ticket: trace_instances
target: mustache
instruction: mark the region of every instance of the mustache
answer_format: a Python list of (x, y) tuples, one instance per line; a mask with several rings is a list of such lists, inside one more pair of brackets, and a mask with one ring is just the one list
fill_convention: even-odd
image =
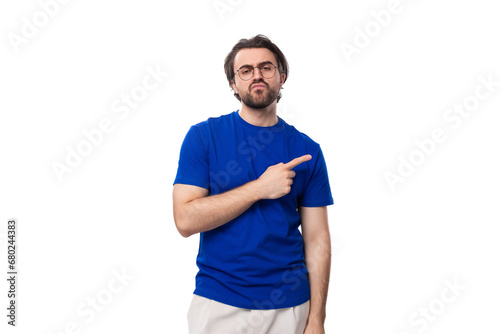
[(258, 84), (262, 84), (266, 86), (266, 88), (269, 88), (268, 84), (265, 82), (261, 80), (256, 82), (255, 82), (250, 85), (250, 88), (252, 88), (256, 85)]

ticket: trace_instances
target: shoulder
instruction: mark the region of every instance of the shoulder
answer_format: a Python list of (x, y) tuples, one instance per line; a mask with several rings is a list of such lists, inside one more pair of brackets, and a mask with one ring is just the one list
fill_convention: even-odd
[(211, 131), (218, 128), (230, 126), (232, 122), (232, 113), (227, 114), (216, 117), (211, 117), (205, 120), (195, 124), (190, 128), (195, 129), (196, 129), (196, 131), (202, 134), (207, 134)]
[(308, 135), (303, 132), (299, 130), (294, 126), (284, 122), (285, 126), (285, 127), (292, 138), (299, 144), (303, 145), (307, 151), (311, 152), (311, 154), (317, 153), (320, 149), (320, 145)]
[(231, 113), (220, 116), (216, 117), (211, 117), (203, 121), (201, 121), (193, 125), (189, 129), (188, 134), (194, 135), (198, 137), (203, 140), (209, 139), (211, 133), (221, 129), (230, 126), (230, 122), (232, 121)]

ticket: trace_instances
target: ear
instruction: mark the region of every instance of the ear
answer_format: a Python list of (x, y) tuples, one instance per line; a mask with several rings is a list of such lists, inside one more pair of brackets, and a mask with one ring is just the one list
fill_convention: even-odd
[(286, 77), (286, 74), (285, 73), (281, 73), (280, 76), (280, 81), (281, 85), (283, 85), (285, 81)]
[(238, 94), (237, 88), (235, 83), (234, 80), (231, 80), (231, 86), (234, 92)]

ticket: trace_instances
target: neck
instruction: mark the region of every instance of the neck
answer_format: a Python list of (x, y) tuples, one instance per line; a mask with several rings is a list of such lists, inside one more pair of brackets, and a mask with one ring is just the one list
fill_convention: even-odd
[(262, 127), (266, 127), (275, 125), (278, 121), (277, 113), (276, 108), (276, 101), (271, 104), (267, 108), (257, 109), (249, 107), (242, 103), (242, 107), (239, 113), (240, 117), (247, 122), (253, 125)]

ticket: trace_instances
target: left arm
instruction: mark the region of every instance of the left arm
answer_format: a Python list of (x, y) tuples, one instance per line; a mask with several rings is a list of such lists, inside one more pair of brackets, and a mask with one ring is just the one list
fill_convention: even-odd
[(327, 210), (327, 206), (321, 207), (299, 207), (299, 213), (301, 218), (302, 232), (304, 243), (305, 260), (307, 269), (309, 273), (309, 279), (311, 296), (310, 301), (310, 309), (308, 321), (304, 334), (325, 334), (324, 325), (326, 314), (326, 304), (330, 274), (331, 256), (331, 241), (328, 223)]

